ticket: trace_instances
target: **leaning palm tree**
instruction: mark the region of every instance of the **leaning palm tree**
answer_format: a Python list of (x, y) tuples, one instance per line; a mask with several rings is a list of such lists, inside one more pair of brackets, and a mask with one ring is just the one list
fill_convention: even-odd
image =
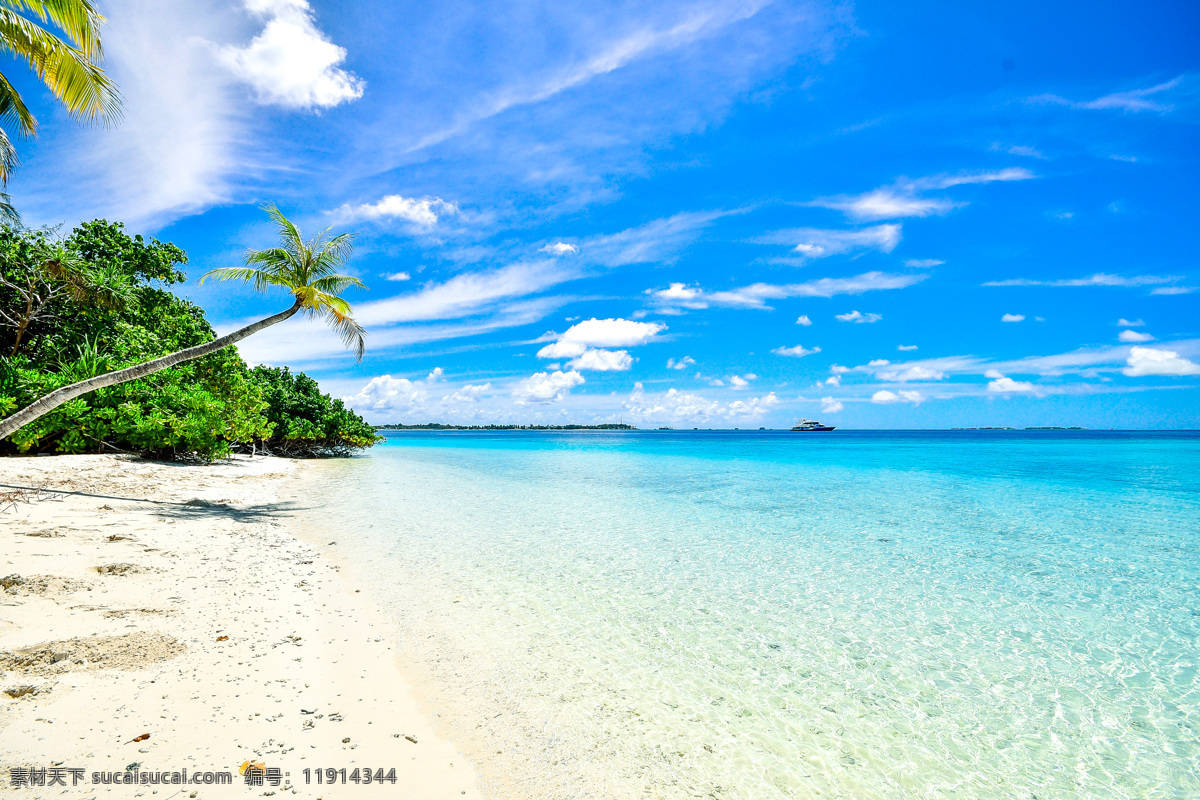
[[(103, 56), (99, 32), (104, 20), (92, 0), (0, 0), (0, 51), (24, 61), (73, 117), (88, 121), (97, 120), (112, 121), (120, 115), (119, 92), (98, 63)], [(37, 130), (37, 121), (12, 83), (0, 73), (0, 185), (6, 184), (18, 162), (17, 153), (8, 129), (15, 124), (18, 135), (33, 136)], [(0, 215), (16, 222), (17, 216), (6, 194), (0, 192)], [(61, 31), (61, 36), (43, 26), (47, 22)]]
[(339, 295), (350, 287), (367, 288), (358, 278), (337, 273), (348, 263), (353, 247), (353, 234), (345, 233), (330, 237), (327, 228), (305, 242), (297, 227), (272, 204), (264, 207), (276, 226), (281, 240), (281, 246), (264, 250), (249, 250), (245, 258), (246, 266), (214, 269), (200, 279), (248, 281), (258, 292), (276, 286), (287, 289), (295, 300), (291, 307), (207, 343), (195, 346), (146, 362), (79, 381), (54, 390), (0, 422), (0, 441), (64, 403), (94, 390), (145, 377), (161, 370), (210, 354), (302, 312), (307, 316), (323, 318), (339, 335), (360, 362), (365, 350), (365, 330), (353, 319), (350, 304)]

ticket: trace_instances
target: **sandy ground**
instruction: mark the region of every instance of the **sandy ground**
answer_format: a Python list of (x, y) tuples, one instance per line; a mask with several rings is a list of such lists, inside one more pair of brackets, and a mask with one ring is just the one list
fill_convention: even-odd
[[(0, 483), (80, 492), (10, 504), (0, 510), (0, 788), (9, 786), (11, 767), (82, 769), (83, 780), (76, 786), (67, 772), (64, 787), (12, 788), (13, 797), (212, 797), (255, 796), (455, 798), (479, 796), (477, 773), (467, 759), (438, 734), (438, 720), (423, 716), (398, 668), (388, 625), (365, 593), (357, 593), (318, 550), (294, 538), (284, 526), (299, 507), (276, 499), (279, 488), (294, 496), (305, 465), (273, 458), (238, 458), (206, 466), (163, 464), (108, 455), (0, 459)], [(138, 771), (231, 771), (233, 785), (91, 785), (92, 772), (127, 770)], [(320, 785), (307, 769), (395, 770), (396, 784)], [(285, 772), (280, 786), (247, 787), (237, 769), (248, 760)]]

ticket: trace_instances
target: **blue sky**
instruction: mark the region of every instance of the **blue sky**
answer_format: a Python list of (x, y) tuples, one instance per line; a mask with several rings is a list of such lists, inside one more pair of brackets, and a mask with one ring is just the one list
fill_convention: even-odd
[[(371, 288), (350, 296), (371, 337), (361, 365), (319, 326), (296, 319), (242, 343), (248, 361), (292, 365), (377, 422), (629, 422), (644, 426), (783, 427), (802, 415), (846, 427), (1085, 425), (1091, 427), (1200, 428), (1200, 265), (1196, 255), (1200, 7), (1187, 3), (981, 4), (737, 2), (564, 4), (551, 2), (445, 3), (212, 0), (186, 4), (109, 0), (106, 61), (127, 99), (125, 120), (107, 131), (67, 121), (28, 78), (19, 83), (43, 121), (40, 137), (20, 145), (24, 162), (9, 190), (32, 225), (107, 216), (187, 249), (192, 278), (273, 241), (259, 204), (275, 201), (306, 230), (330, 226), (359, 234), (354, 270)], [(202, 305), (222, 330), (287, 306), (287, 297), (191, 283), (180, 291)]]

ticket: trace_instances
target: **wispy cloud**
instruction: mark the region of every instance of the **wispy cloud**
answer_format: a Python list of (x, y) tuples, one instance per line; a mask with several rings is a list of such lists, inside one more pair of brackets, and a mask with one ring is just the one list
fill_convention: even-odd
[(1179, 76), (1174, 79), (1145, 88), (1136, 89), (1108, 94), (1088, 101), (1073, 101), (1056, 94), (1044, 94), (1035, 96), (1028, 99), (1031, 104), (1046, 105), (1059, 105), (1082, 110), (1116, 110), (1133, 113), (1146, 112), (1164, 113), (1173, 109), (1172, 105), (1158, 98), (1179, 86), (1184, 82), (1184, 76)]
[(901, 224), (884, 224), (865, 228), (847, 230), (841, 229), (798, 228), (779, 230), (753, 240), (759, 243), (792, 245), (795, 253), (807, 260), (816, 259), (839, 254), (872, 249), (887, 253), (892, 251), (901, 241), (902, 229)]
[(1096, 273), (1087, 277), (1072, 279), (1054, 279), (1050, 280), (1021, 278), (984, 282), (982, 286), (996, 287), (1037, 286), (1060, 287), (1137, 287), (1170, 284), (1182, 280), (1182, 276), (1164, 276), (1148, 275), (1126, 276), (1104, 273)]
[(498, 269), (460, 274), (442, 283), (430, 284), (413, 293), (361, 304), (356, 307), (356, 317), (363, 325), (374, 326), (433, 320), (462, 318), (487, 309), (497, 301), (517, 298), (536, 293), (560, 283), (566, 279), (557, 261), (534, 261), (513, 264)]
[(961, 185), (1028, 180), (1037, 176), (1025, 168), (1007, 168), (1002, 170), (969, 172), (912, 179), (900, 179), (893, 186), (879, 188), (859, 195), (844, 195), (812, 201), (811, 205), (839, 210), (852, 219), (863, 221), (941, 215), (966, 204), (945, 198), (926, 197), (921, 193), (930, 190), (942, 190)]
[(656, 220), (612, 234), (594, 236), (583, 240), (577, 248), (580, 255), (590, 263), (610, 267), (617, 267), (643, 263), (673, 263), (687, 245), (691, 244), (699, 234), (716, 220), (729, 212), (722, 211), (687, 212)]
[(515, 108), (543, 103), (563, 93), (618, 70), (639, 59), (674, 50), (711, 35), (730, 25), (753, 16), (767, 3), (763, 2), (745, 2), (695, 7), (681, 17), (661, 25), (649, 25), (630, 32), (616, 39), (605, 42), (593, 53), (534, 78), (510, 84), (478, 98), (471, 105), (461, 109), (452, 123), (445, 127), (428, 133), (410, 147), (410, 151), (422, 150), (464, 133), (477, 124)]
[(771, 310), (766, 301), (802, 297), (831, 297), (839, 295), (854, 295), (872, 291), (907, 288), (925, 279), (926, 275), (915, 274), (900, 275), (874, 271), (847, 278), (822, 278), (801, 283), (785, 284), (756, 283), (733, 290), (710, 291), (680, 283), (673, 283), (666, 289), (647, 291), (653, 301), (660, 306), (674, 308), (703, 309), (712, 306)]

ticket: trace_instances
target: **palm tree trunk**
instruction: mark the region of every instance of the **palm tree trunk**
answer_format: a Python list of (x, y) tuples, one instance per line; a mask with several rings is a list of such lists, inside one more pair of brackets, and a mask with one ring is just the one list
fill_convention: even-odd
[(181, 350), (156, 359), (119, 370), (103, 374), (56, 389), (8, 417), (0, 421), (0, 441), (66, 402), (92, 391), (147, 376), (162, 370), (220, 350), (270, 326), (288, 319), (300, 310), (302, 300), (298, 299), (291, 308), (256, 322), (210, 342)]

